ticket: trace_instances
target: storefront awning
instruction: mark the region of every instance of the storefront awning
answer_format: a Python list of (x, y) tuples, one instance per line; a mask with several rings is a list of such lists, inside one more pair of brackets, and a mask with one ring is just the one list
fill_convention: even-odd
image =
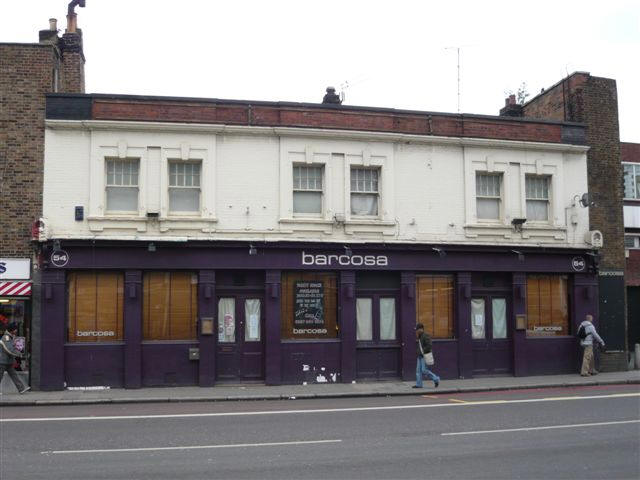
[(0, 296), (31, 296), (31, 282), (27, 281), (0, 281)]

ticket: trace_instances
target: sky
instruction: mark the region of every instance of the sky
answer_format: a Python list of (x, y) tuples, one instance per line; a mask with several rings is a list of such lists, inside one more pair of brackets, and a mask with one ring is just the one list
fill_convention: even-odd
[[(515, 93), (524, 81), (531, 98), (574, 71), (586, 71), (595, 76), (613, 78), (617, 80), (621, 141), (640, 143), (640, 123), (635, 119), (640, 107), (640, 0), (471, 1), (353, 0), (262, 0), (86, 0), (86, 8), (76, 8), (79, 26), (83, 31), (87, 93), (110, 93), (320, 103), (328, 85), (344, 92), (346, 105), (353, 105), (443, 112), (497, 115), (509, 92)], [(58, 28), (65, 29), (68, 0), (0, 0), (0, 42), (37, 43), (39, 30), (48, 28), (48, 18), (58, 18)]]

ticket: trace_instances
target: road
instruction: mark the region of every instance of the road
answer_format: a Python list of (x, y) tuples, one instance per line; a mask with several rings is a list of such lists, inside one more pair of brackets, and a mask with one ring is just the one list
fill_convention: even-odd
[(365, 479), (422, 478), (532, 478), (640, 478), (640, 388), (636, 385), (607, 386), (400, 397), (241, 402), (104, 405), (82, 405), (59, 407), (4, 407), (0, 412), (1, 467), (0, 476), (3, 480), (23, 479), (228, 479), (261, 478), (270, 479), (361, 478)]

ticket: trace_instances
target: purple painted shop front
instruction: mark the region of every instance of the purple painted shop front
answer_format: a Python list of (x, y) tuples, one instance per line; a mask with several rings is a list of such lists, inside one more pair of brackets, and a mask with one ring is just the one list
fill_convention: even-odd
[[(343, 244), (253, 243), (255, 250), (250, 252), (249, 243), (222, 242), (155, 243), (155, 252), (144, 242), (93, 242), (67, 241), (60, 247), (67, 255), (66, 264), (56, 267), (52, 261), (42, 269), (42, 389), (55, 390), (70, 386), (104, 385), (137, 389), (144, 386), (192, 385), (209, 386), (224, 382), (263, 382), (270, 385), (398, 379), (409, 381), (415, 377), (417, 300), (417, 277), (440, 273), (452, 278), (452, 338), (434, 339), (435, 370), (443, 379), (466, 378), (483, 375), (528, 375), (576, 372), (579, 352), (573, 332), (588, 312), (597, 317), (597, 279), (587, 251), (533, 249), (518, 257), (509, 249), (443, 246), (446, 256), (435, 255), (432, 246), (353, 244), (347, 255)], [(71, 271), (122, 272), (123, 282), (123, 338), (117, 342), (68, 343), (68, 278)], [(177, 341), (148, 341), (143, 336), (143, 276), (154, 271), (192, 271), (197, 295), (197, 338)], [(336, 280), (336, 338), (304, 339), (282, 338), (283, 272), (334, 272)], [(519, 322), (527, 312), (527, 275), (552, 274), (567, 276), (568, 326), (567, 334), (531, 338)], [(222, 297), (233, 303), (244, 337), (224, 344), (212, 325), (218, 325)], [(371, 328), (364, 331), (356, 319), (363, 306), (370, 308)], [(54, 252), (48, 244), (44, 256), (49, 261)], [(383, 323), (382, 318), (389, 318), (389, 310), (394, 323)]]

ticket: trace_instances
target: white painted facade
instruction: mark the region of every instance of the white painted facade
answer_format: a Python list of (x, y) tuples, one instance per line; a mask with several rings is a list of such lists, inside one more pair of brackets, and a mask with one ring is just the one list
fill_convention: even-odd
[[(584, 241), (588, 228), (588, 208), (581, 207), (577, 199), (587, 190), (586, 147), (543, 143), (311, 129), (171, 124), (164, 123), (46, 120), (43, 213), (46, 239), (213, 240), (290, 241), (520, 245), (590, 248)], [(137, 159), (139, 167), (137, 211), (125, 214), (106, 211), (106, 159)], [(169, 211), (168, 172), (169, 161), (201, 164), (200, 212), (195, 214), (174, 214)], [(322, 213), (302, 215), (293, 213), (293, 165), (322, 167)], [(378, 169), (379, 179), (378, 216), (352, 216), (350, 206), (350, 171), (358, 167)], [(521, 232), (516, 232), (511, 220), (526, 217), (525, 179), (528, 174), (549, 177), (549, 221), (527, 221)], [(494, 221), (478, 220), (476, 210), (476, 172), (495, 174), (501, 177), (500, 218)], [(84, 220), (76, 221), (74, 215), (75, 206), (84, 206)]]

